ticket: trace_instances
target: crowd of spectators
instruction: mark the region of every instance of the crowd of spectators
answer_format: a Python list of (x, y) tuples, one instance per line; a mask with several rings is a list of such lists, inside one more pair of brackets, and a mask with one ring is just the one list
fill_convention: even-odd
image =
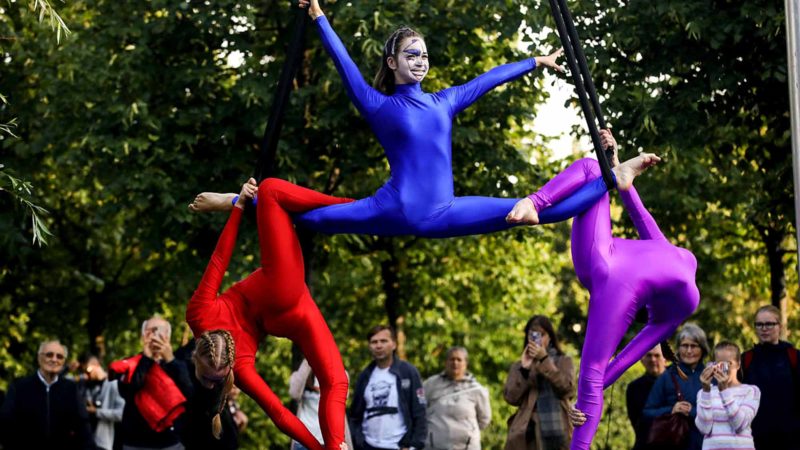
[[(220, 395), (225, 374), (215, 381), (198, 375), (193, 364), (194, 340), (173, 352), (170, 323), (157, 315), (144, 321), (141, 332), (141, 352), (103, 367), (100, 357), (87, 354), (78, 359), (72, 371), (67, 369), (68, 349), (57, 340), (42, 341), (37, 353), (38, 368), (33, 374), (10, 383), (0, 406), (0, 445), (7, 450), (38, 448), (126, 450), (237, 449), (239, 434), (247, 428), (248, 417), (239, 407), (236, 388), (228, 396)], [(767, 305), (757, 310), (754, 322), (759, 342), (745, 351), (731, 341), (718, 342), (712, 351), (703, 328), (689, 322), (676, 332), (674, 355), (670, 345), (655, 346), (640, 361), (646, 373), (626, 386), (626, 409), (635, 437), (634, 450), (659, 449), (743, 449), (800, 450), (800, 375), (798, 350), (781, 339), (783, 323), (780, 310)], [(366, 343), (373, 359), (354, 379), (346, 430), (347, 448), (359, 450), (455, 449), (480, 450), (482, 432), (491, 422), (489, 392), (469, 371), (469, 353), (466, 347), (453, 346), (444, 353), (443, 370), (423, 380), (415, 366), (397, 356), (397, 333), (390, 326), (380, 325), (368, 330)], [(574, 415), (577, 375), (574, 360), (562, 351), (554, 326), (546, 316), (535, 315), (525, 324), (521, 357), (510, 366), (503, 389), (504, 401), (517, 408), (508, 420), (506, 450), (557, 450), (569, 448), (573, 427), (581, 425)], [(319, 384), (305, 359), (289, 379), (289, 395), (297, 404), (297, 416), (322, 444), (319, 420)], [(660, 423), (673, 416), (685, 421), (687, 430), (680, 443), (666, 447), (658, 440)], [(292, 450), (305, 450), (301, 444), (292, 441)]]

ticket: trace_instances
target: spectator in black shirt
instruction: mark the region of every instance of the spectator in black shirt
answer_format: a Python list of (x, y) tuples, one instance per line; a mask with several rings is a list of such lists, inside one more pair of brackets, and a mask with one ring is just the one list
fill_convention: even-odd
[(646, 441), (652, 420), (644, 417), (642, 413), (650, 391), (656, 380), (665, 370), (666, 366), (666, 362), (659, 344), (645, 354), (640, 361), (645, 368), (645, 374), (635, 380), (628, 385), (626, 392), (626, 396), (627, 414), (635, 433), (636, 438), (633, 450), (647, 450)]

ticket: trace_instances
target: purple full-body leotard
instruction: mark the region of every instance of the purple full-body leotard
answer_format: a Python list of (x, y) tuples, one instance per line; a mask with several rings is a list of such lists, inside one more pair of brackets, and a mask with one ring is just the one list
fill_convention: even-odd
[[(574, 266), (579, 280), (590, 292), (587, 329), (582, 351), (576, 408), (587, 415), (587, 423), (574, 429), (571, 449), (589, 449), (600, 420), (603, 407), (603, 390), (615, 382), (623, 372), (633, 365), (648, 351), (671, 335), (698, 307), (699, 292), (695, 282), (696, 260), (692, 252), (669, 243), (641, 201), (635, 189), (629, 190), (620, 192), (625, 208), (632, 219), (641, 239), (633, 240), (612, 237), (608, 193), (589, 209), (575, 218), (572, 233), (572, 253)], [(539, 192), (530, 196), (538, 211), (558, 202), (563, 195), (598, 177), (601, 171), (596, 161), (582, 158), (552, 180)], [(647, 307), (648, 321), (645, 327), (611, 360), (624, 335), (641, 307)]]

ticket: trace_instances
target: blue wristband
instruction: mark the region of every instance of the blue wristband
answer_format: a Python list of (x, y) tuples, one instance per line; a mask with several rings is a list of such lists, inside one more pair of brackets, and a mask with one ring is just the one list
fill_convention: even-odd
[(235, 195), (234, 199), (233, 197), (231, 204), (235, 206), (240, 196), (239, 195)]

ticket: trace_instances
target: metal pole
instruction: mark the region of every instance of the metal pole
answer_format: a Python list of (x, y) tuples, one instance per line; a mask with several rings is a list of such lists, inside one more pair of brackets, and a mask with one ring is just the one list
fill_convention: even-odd
[(798, 263), (797, 270), (800, 275), (800, 59), (797, 54), (800, 49), (800, 10), (797, 0), (785, 0), (787, 39), (787, 53), (789, 81), (789, 89), (791, 120), (791, 137), (793, 153), (793, 165), (795, 208), (795, 223), (798, 251)]

